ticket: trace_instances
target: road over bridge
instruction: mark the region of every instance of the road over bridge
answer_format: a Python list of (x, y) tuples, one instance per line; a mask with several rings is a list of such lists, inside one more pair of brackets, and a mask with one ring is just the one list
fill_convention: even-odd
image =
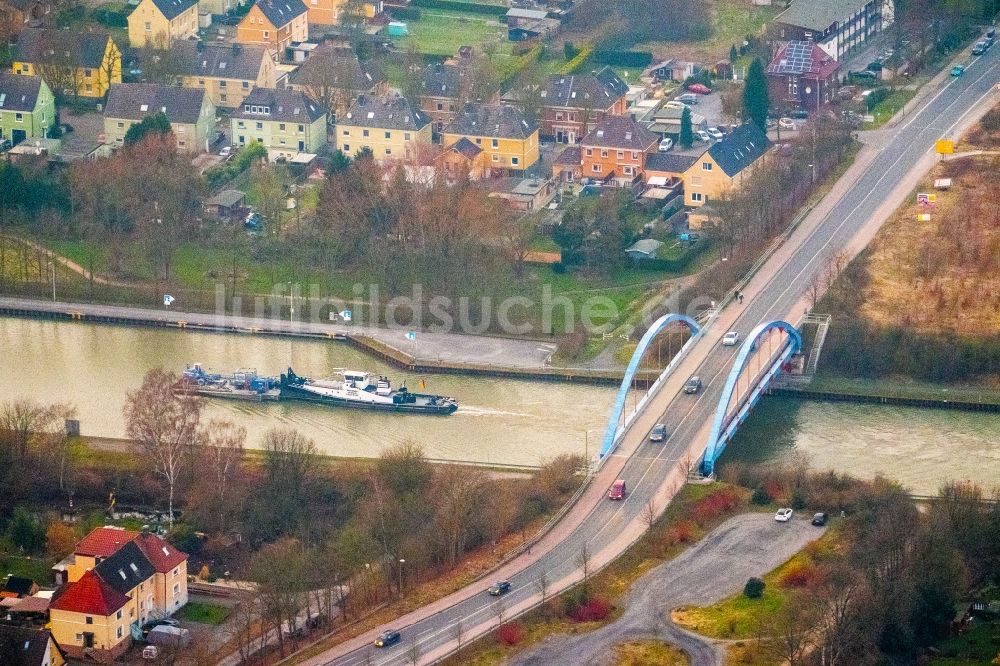
[[(972, 60), (963, 76), (949, 79), (946, 74), (932, 81), (897, 126), (880, 134), (878, 144), (866, 146), (850, 170), (744, 287), (745, 304), (727, 304), (715, 321), (702, 331), (654, 396), (649, 398), (602, 465), (585, 493), (559, 523), (526, 553), (502, 567), (495, 576), (512, 580), (512, 590), (502, 598), (505, 620), (537, 604), (541, 598), (538, 582), (544, 576), (549, 595), (579, 581), (584, 550), (591, 571), (610, 561), (643, 533), (645, 527), (641, 515), (648, 502), (661, 511), (686, 478), (687, 468), (704, 454), (718, 403), (740, 347), (723, 347), (718, 343), (727, 330), (737, 330), (745, 339), (756, 327), (777, 320), (797, 321), (806, 309), (808, 285), (834, 253), (859, 251), (934, 162), (933, 145), (938, 138), (955, 134), (979, 118), (999, 96), (996, 88), (1000, 79), (1000, 55), (994, 53)], [(484, 593), (485, 584), (471, 586), (399, 619), (392, 627), (402, 630), (402, 642), (390, 648), (373, 650), (369, 647), (376, 632), (362, 635), (305, 662), (313, 666), (413, 663), (431, 663), (455, 650), (455, 628), (460, 622), (464, 641), (495, 628), (500, 614), (496, 600)], [(626, 479), (630, 495), (623, 502), (605, 500), (606, 490), (616, 478)], [(667, 425), (669, 437), (665, 444), (645, 441), (649, 429), (659, 421)], [(701, 377), (705, 388), (697, 395), (685, 395), (680, 387), (694, 373)]]

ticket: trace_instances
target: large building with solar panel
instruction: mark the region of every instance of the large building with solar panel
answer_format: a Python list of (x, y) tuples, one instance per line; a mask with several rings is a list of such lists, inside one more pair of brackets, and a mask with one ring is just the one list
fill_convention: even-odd
[(774, 19), (769, 30), (769, 38), (777, 42), (804, 41), (816, 43), (833, 59), (841, 60), (844, 55), (861, 46), (892, 23), (894, 14), (894, 0), (793, 0), (792, 4)]
[(768, 90), (772, 108), (782, 114), (794, 109), (815, 110), (830, 102), (835, 97), (838, 81), (839, 63), (813, 42), (799, 41), (791, 41), (782, 45), (767, 68)]

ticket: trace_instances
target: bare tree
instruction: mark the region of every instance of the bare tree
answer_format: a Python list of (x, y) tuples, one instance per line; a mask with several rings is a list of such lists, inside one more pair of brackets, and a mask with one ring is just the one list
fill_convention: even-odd
[(201, 400), (194, 396), (177, 392), (178, 376), (159, 368), (148, 371), (140, 388), (127, 394), (124, 410), (127, 436), (132, 439), (139, 453), (152, 463), (155, 473), (163, 478), (168, 487), (168, 524), (173, 527), (175, 489), (190, 443), (196, 439), (202, 404)]
[(813, 646), (812, 630), (816, 621), (814, 606), (810, 605), (804, 595), (794, 594), (789, 597), (787, 602), (777, 618), (773, 627), (777, 634), (770, 644), (770, 652), (777, 659), (789, 666), (802, 666)]
[(407, 663), (413, 666), (418, 666), (421, 655), (421, 650), (416, 633), (415, 632), (410, 636), (406, 653)]
[(436, 472), (434, 499), (435, 505), (434, 529), (435, 541), (441, 544), (445, 561), (452, 567), (465, 551), (474, 528), (480, 516), (479, 509), (487, 503), (487, 481), (483, 472), (473, 471), (455, 466), (444, 466)]
[(584, 543), (581, 547), (581, 549), (576, 561), (577, 564), (582, 571), (582, 580), (585, 584), (589, 580), (591, 568), (591, 555), (587, 543)]
[(653, 498), (650, 498), (646, 504), (643, 507), (640, 515), (643, 522), (646, 526), (648, 531), (652, 528), (658, 517), (659, 513), (657, 507)]
[(547, 597), (550, 585), (548, 578), (548, 571), (543, 565), (538, 576), (534, 583), (535, 589), (540, 593), (542, 605), (546, 603)]
[(458, 648), (461, 649), (464, 635), (464, 628), (463, 624), (462, 619), (458, 619), (454, 624), (451, 629), (451, 635), (456, 642)]
[(506, 605), (504, 599), (501, 597), (494, 602), (491, 607), (493, 614), (497, 619), (498, 626), (503, 625), (506, 617)]
[(197, 439), (202, 448), (202, 453), (211, 466), (213, 487), (221, 516), (225, 514), (225, 504), (228, 499), (227, 491), (234, 477), (238, 475), (240, 466), (243, 460), (246, 429), (227, 420), (212, 419)]

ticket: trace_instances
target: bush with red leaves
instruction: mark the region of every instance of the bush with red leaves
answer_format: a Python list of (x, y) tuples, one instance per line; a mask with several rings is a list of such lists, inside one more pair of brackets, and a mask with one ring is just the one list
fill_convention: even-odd
[(587, 602), (577, 607), (570, 615), (573, 620), (578, 622), (597, 621), (605, 619), (611, 611), (611, 604), (605, 600), (597, 597), (593, 597)]
[(513, 646), (519, 644), (523, 638), (525, 633), (524, 626), (519, 622), (508, 622), (499, 626), (496, 631), (496, 637), (499, 643), (506, 646)]
[(700, 499), (692, 505), (691, 513), (693, 520), (700, 525), (704, 524), (737, 507), (741, 501), (739, 493), (734, 488), (722, 488)]
[(790, 588), (802, 588), (813, 587), (821, 581), (822, 577), (822, 573), (818, 566), (807, 563), (797, 563), (789, 566), (785, 573), (781, 577), (780, 583), (783, 587)]

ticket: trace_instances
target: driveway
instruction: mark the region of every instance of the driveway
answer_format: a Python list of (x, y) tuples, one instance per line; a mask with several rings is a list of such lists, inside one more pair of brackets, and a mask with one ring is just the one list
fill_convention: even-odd
[(676, 645), (689, 654), (693, 666), (722, 666), (726, 649), (717, 642), (683, 630), (669, 621), (669, 610), (684, 605), (709, 605), (738, 592), (749, 577), (762, 575), (774, 569), (823, 533), (823, 529), (813, 527), (805, 517), (786, 524), (776, 523), (771, 515), (753, 513), (731, 518), (679, 556), (656, 567), (637, 580), (626, 597), (624, 613), (616, 622), (586, 634), (572, 636), (564, 634), (551, 637), (539, 645), (512, 659), (510, 663), (526, 666), (602, 666), (614, 663), (614, 646), (625, 642), (654, 638)]

